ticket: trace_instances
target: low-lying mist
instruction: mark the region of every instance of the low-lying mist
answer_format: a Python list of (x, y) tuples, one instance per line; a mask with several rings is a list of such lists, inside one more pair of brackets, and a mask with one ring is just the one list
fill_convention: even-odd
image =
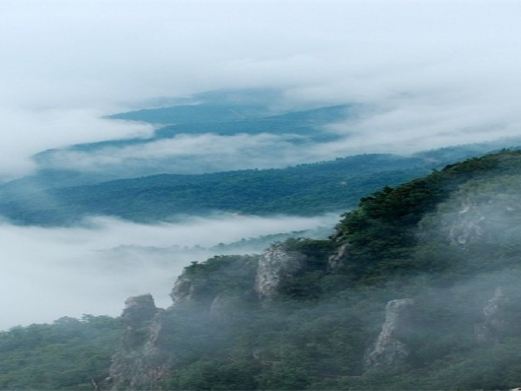
[(276, 233), (284, 233), (314, 229), (318, 227), (332, 227), (337, 218), (334, 214), (307, 218), (286, 216), (263, 217), (220, 214), (206, 218), (186, 217), (175, 222), (153, 225), (138, 224), (110, 218), (92, 218), (85, 221), (83, 225), (69, 228), (47, 228), (28, 226), (16, 226), (4, 222), (0, 224), (0, 245), (3, 250), (3, 256), (0, 260), (3, 272), (0, 283), (0, 306), (3, 312), (0, 329), (5, 329), (16, 325), (51, 321), (63, 316), (80, 316), (86, 313), (116, 315), (120, 313), (124, 300), (129, 296), (149, 292), (153, 294), (159, 305), (170, 305), (168, 295), (177, 276), (186, 265), (193, 261), (202, 261), (213, 255), (230, 251), (246, 253), (261, 251), (260, 245), (254, 241), (242, 241), (243, 245), (229, 247), (220, 245)]

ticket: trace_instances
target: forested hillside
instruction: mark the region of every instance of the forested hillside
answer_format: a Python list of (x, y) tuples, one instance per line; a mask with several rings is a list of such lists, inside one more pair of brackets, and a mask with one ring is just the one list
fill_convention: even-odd
[(302, 165), (283, 169), (235, 171), (197, 175), (163, 175), (106, 182), (87, 186), (41, 189), (23, 185), (13, 188), (8, 186), (0, 191), (0, 213), (16, 223), (50, 225), (76, 222), (85, 216), (104, 215), (120, 217), (131, 220), (149, 222), (165, 220), (176, 214), (191, 214), (202, 215), (220, 211), (261, 215), (270, 214), (284, 214), (309, 215), (340, 211), (355, 206), (360, 198), (385, 185), (393, 185), (427, 173), (439, 164), (419, 157), (403, 157), (391, 155), (361, 155), (328, 162)]
[(80, 320), (69, 318), (62, 318), (49, 325), (33, 325), (26, 327), (17, 327), (8, 331), (0, 332), (0, 389), (38, 389), (42, 390), (61, 389), (91, 390), (96, 388), (96, 384), (101, 382), (107, 377), (107, 368), (110, 363), (110, 358), (121, 335), (122, 327), (119, 320), (108, 317), (85, 316)]
[[(518, 286), (521, 275), (521, 205), (518, 195), (521, 188), (521, 152), (505, 151), (448, 166), (425, 177), (394, 187), (386, 187), (362, 199), (356, 209), (345, 214), (329, 240), (293, 239), (273, 245), (261, 255), (215, 257), (189, 266), (178, 279), (171, 293), (173, 305), (165, 310), (157, 309), (150, 295), (130, 298), (121, 318), (124, 329), (117, 347), (107, 336), (105, 347), (115, 350), (110, 368), (89, 371), (102, 388), (125, 389), (337, 389), (444, 390), (507, 389), (521, 385), (521, 354), (517, 348), (521, 342), (521, 291)], [(38, 368), (38, 364), (14, 360), (33, 339), (36, 327), (4, 332), (4, 338), (18, 343), (1, 347), (3, 356), (9, 358), (4, 383), (7, 388), (29, 388), (37, 386), (37, 380), (17, 384), (16, 370)], [(70, 352), (70, 362), (78, 362), (78, 368), (95, 355), (83, 336), (76, 340), (64, 340), (60, 352)], [(83, 388), (87, 377), (78, 373), (75, 381), (65, 384), (57, 373), (46, 381), (58, 388)], [(61, 368), (64, 362), (50, 360), (50, 369)], [(112, 324), (107, 332), (119, 334), (119, 326)], [(106, 350), (100, 350), (99, 362), (106, 362)], [(51, 350), (51, 341), (38, 339)], [(45, 326), (56, 332), (59, 325)]]
[[(327, 241), (291, 240), (273, 246), (258, 257), (220, 257), (187, 267), (172, 291), (174, 305), (164, 313), (155, 309), (152, 298), (145, 296), (129, 300), (123, 318), (128, 328), (124, 341), (132, 341), (132, 347), (122, 346), (114, 358), (111, 370), (111, 385), (118, 389), (138, 389), (152, 385), (169, 389), (461, 389), (507, 389), (521, 384), (521, 355), (517, 348), (521, 340), (519, 290), (521, 242), (521, 205), (517, 196), (520, 189), (521, 156), (520, 152), (505, 152), (462, 162), (395, 188), (388, 187), (362, 200), (357, 209), (345, 215), (334, 237)], [(161, 332), (145, 337), (136, 330), (156, 330), (160, 326)], [(132, 355), (141, 351), (139, 364)]]

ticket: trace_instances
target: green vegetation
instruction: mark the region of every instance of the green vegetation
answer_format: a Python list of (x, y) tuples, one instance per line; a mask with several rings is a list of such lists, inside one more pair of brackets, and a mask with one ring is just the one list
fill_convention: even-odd
[(197, 175), (163, 175), (106, 182), (94, 185), (48, 189), (39, 191), (5, 192), (0, 199), (0, 213), (17, 223), (26, 224), (55, 225), (72, 223), (83, 217), (91, 215), (109, 215), (136, 221), (150, 222), (167, 219), (177, 214), (193, 214), (204, 215), (217, 211), (262, 215), (269, 214), (283, 214), (312, 215), (338, 211), (354, 207), (360, 198), (388, 184), (397, 184), (415, 177), (428, 173), (433, 165), (420, 158), (407, 158), (391, 155), (361, 155), (328, 162), (309, 164), (282, 169), (237, 171)]
[[(377, 278), (388, 279), (394, 273), (403, 271), (408, 274), (416, 268), (419, 272), (439, 268), (437, 254), (431, 254), (432, 259), (427, 259), (427, 264), (418, 262), (415, 258), (419, 250), (417, 238), (419, 222), (462, 187), (467, 189), (467, 198), (474, 196), (498, 202), (495, 198), (505, 192), (517, 194), (521, 170), (521, 153), (516, 151), (505, 151), (500, 153), (470, 159), (458, 164), (450, 165), (424, 178), (417, 179), (395, 188), (386, 187), (370, 196), (362, 198), (358, 208), (346, 214), (337, 227), (339, 240), (349, 242), (349, 261), (344, 266), (346, 273), (355, 278)], [(510, 175), (506, 184), (504, 178)]]
[(63, 318), (56, 321), (52, 324), (32, 325), (27, 327), (18, 327), (0, 333), (0, 389), (19, 389), (56, 390), (60, 389), (75, 390), (92, 390), (95, 384), (100, 384), (107, 377), (110, 360), (122, 330), (118, 320), (107, 317), (84, 316), (81, 320), (70, 318)]
[[(503, 151), (450, 166), (397, 187), (387, 187), (360, 200), (359, 207), (345, 214), (329, 240), (291, 239), (278, 245), (284, 252), (302, 254), (302, 266), (283, 278), (272, 301), (260, 301), (254, 289), (258, 256), (222, 256), (188, 266), (184, 271), (186, 298), (172, 309), (161, 312), (162, 326), (158, 342), (163, 356), (169, 357), (171, 368), (160, 385), (163, 389), (233, 390), (256, 389), (439, 390), (509, 389), (521, 385), (521, 292), (519, 288), (521, 243), (521, 152)], [(79, 389), (106, 376), (109, 356), (121, 327), (116, 321), (104, 318), (89, 318), (82, 321), (57, 322), (53, 325), (18, 328), (0, 335), (1, 366), (0, 377), (4, 388), (64, 388)], [(381, 329), (388, 300), (412, 297), (415, 303), (407, 320), (398, 334), (408, 353), (406, 360), (395, 367), (368, 368), (364, 360)], [(484, 310), (499, 288), (506, 299), (493, 310)], [(487, 324), (488, 339), (479, 340), (477, 330)], [(331, 255), (339, 255), (338, 265), (332, 267), (329, 262)], [(343, 245), (348, 245), (345, 253), (338, 254)], [(140, 182), (132, 182), (139, 190)]]
[[(387, 188), (361, 200), (359, 208), (344, 215), (333, 241), (291, 240), (283, 243), (284, 249), (308, 255), (305, 267), (280, 286), (278, 299), (268, 305), (258, 305), (251, 294), (251, 284), (242, 285), (244, 302), (234, 307), (233, 316), (211, 317), (202, 303), (216, 296), (215, 290), (204, 300), (182, 306), (170, 314), (172, 327), (171, 346), (180, 360), (163, 386), (167, 389), (252, 389), (372, 389), (407, 390), (458, 389), (463, 390), (512, 388), (521, 384), (521, 354), (518, 347), (521, 343), (521, 291), (518, 286), (521, 273), (519, 258), (521, 251), (521, 202), (517, 199), (521, 186), (521, 152), (505, 152), (468, 160), (395, 188)], [(364, 368), (364, 358), (381, 328), (386, 301), (413, 296), (416, 302), (410, 323), (401, 340), (411, 350), (407, 362), (398, 367), (375, 370)], [(508, 299), (501, 311), (501, 320), (494, 323), (494, 340), (479, 343), (475, 330), (483, 319), (483, 308), (500, 286)], [(332, 248), (347, 242), (351, 244), (340, 268), (334, 272), (328, 269), (327, 260)], [(207, 264), (194, 264), (189, 269), (191, 274), (197, 270), (199, 279), (215, 279), (219, 272), (219, 258)], [(459, 229), (471, 228), (461, 243), (453, 243), (451, 235), (461, 239)], [(483, 222), (482, 227), (475, 230), (474, 222)], [(195, 321), (201, 327), (189, 328)]]

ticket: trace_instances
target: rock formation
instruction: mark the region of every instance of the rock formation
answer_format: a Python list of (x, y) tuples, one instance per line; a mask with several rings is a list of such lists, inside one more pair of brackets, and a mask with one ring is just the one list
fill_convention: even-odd
[(171, 292), (170, 295), (174, 304), (178, 304), (183, 302), (188, 301), (193, 299), (196, 287), (192, 279), (190, 279), (186, 274), (181, 274), (177, 279)]
[(159, 382), (167, 370), (167, 363), (164, 359), (159, 348), (158, 340), (160, 339), (162, 328), (161, 316), (163, 311), (157, 308), (151, 295), (146, 295), (128, 298), (121, 318), (125, 326), (124, 334), (120, 348), (113, 357), (110, 369), (110, 376), (107, 380), (108, 385), (114, 390), (140, 390), (149, 389), (150, 386)]
[(270, 300), (277, 296), (280, 286), (286, 281), (297, 273), (302, 267), (306, 257), (299, 252), (287, 250), (283, 245), (275, 245), (263, 253), (259, 260), (255, 283), (255, 291), (260, 299)]
[(374, 345), (365, 357), (365, 365), (367, 369), (376, 368), (389, 368), (396, 367), (404, 363), (409, 355), (409, 350), (402, 340), (403, 334), (409, 320), (410, 311), (414, 304), (414, 300), (409, 298), (393, 300), (387, 303), (385, 311), (385, 319), (380, 332)]
[(507, 321), (504, 317), (504, 306), (508, 303), (508, 299), (504, 293), (503, 288), (499, 287), (494, 292), (492, 298), (487, 301), (482, 310), (482, 322), (475, 326), (475, 336), (477, 341), (482, 343), (493, 342), (497, 342), (501, 337), (507, 325), (506, 326)]
[(349, 243), (348, 242), (344, 242), (344, 243), (340, 245), (336, 251), (328, 258), (328, 269), (331, 271), (335, 271), (339, 269), (345, 260), (348, 254), (349, 247)]
[(480, 205), (474, 203), (469, 199), (464, 199), (457, 213), (457, 218), (452, 223), (449, 230), (449, 239), (451, 243), (456, 246), (466, 246), (468, 243), (477, 241), (478, 239), (484, 235), (483, 222), (487, 219), (482, 213)]
[[(242, 304), (241, 299), (252, 293), (257, 262), (257, 258), (250, 256), (227, 257), (227, 262), (222, 259), (218, 266), (209, 273), (191, 273), (186, 271), (178, 277), (170, 295), (174, 304), (165, 310), (157, 309), (151, 294), (129, 298), (121, 317), (125, 327), (124, 335), (117, 352), (113, 357), (106, 388), (117, 390), (135, 390), (158, 389), (165, 376), (174, 369), (175, 351), (167, 351), (168, 341), (176, 327), (171, 315), (188, 303), (194, 313), (201, 311), (202, 318), (221, 323), (233, 319), (234, 311)], [(219, 286), (220, 279), (229, 279), (238, 278), (234, 287), (240, 287), (238, 292), (221, 292)]]
[(214, 299), (211, 304), (209, 308), (209, 314), (212, 319), (219, 320), (224, 320), (229, 319), (234, 317), (236, 311), (243, 305), (242, 298), (223, 294), (218, 294)]

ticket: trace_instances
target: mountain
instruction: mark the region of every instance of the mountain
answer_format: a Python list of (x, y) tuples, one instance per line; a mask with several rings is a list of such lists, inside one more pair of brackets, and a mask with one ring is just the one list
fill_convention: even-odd
[(252, 134), (271, 133), (279, 135), (283, 134), (303, 136), (308, 136), (311, 140), (320, 141), (334, 140), (337, 137), (333, 134), (321, 131), (321, 127), (325, 125), (344, 118), (348, 116), (350, 107), (346, 105), (340, 105), (336, 106), (330, 106), (300, 111), (294, 111), (287, 113), (251, 119), (240, 119), (232, 121), (212, 122), (199, 122), (187, 124), (173, 125), (160, 128), (156, 131), (155, 138), (165, 138), (172, 137), (178, 134), (202, 134), (210, 132), (220, 135)]
[[(307, 107), (288, 106), (279, 90), (254, 90), (209, 91), (184, 100), (163, 99), (153, 103), (161, 106), (112, 115), (110, 119), (147, 122), (157, 127), (149, 137), (109, 140), (44, 151), (33, 157), (38, 168), (35, 174), (0, 184), (0, 216), (19, 224), (58, 225), (74, 224), (91, 215), (106, 215), (142, 222), (165, 221), (181, 214), (204, 214), (224, 212), (256, 214), (284, 214), (307, 215), (341, 211), (355, 206), (358, 199), (386, 185), (393, 185), (427, 174), (432, 170), (465, 158), (496, 150), (506, 145), (518, 145), (520, 140), (502, 140), (491, 143), (464, 145), (423, 152), (408, 156), (377, 154), (354, 156), (324, 162), (296, 165), (291, 163), (311, 160), (302, 151), (322, 144), (334, 142), (338, 135), (328, 130), (329, 124), (356, 118), (362, 108), (353, 104)], [(252, 146), (229, 151), (226, 147), (252, 138), (261, 137)], [(216, 142), (217, 148), (207, 149)]]
[(449, 166), (428, 176), (393, 188), (387, 187), (361, 200), (359, 207), (343, 217), (334, 236), (328, 240), (293, 239), (274, 245), (259, 256), (223, 256), (190, 265), (178, 279), (172, 291), (173, 306), (165, 310), (157, 309), (150, 294), (129, 299), (122, 316), (126, 328), (122, 344), (114, 356), (107, 385), (115, 389), (401, 389), (509, 389), (521, 384), (519, 345), (521, 341), (520, 305), (521, 205), (518, 197), (521, 180), (521, 153), (506, 151)]
[(282, 105), (283, 97), (281, 91), (274, 89), (237, 89), (233, 90), (220, 90), (203, 92), (186, 99), (161, 99), (150, 104), (155, 107), (114, 114), (108, 118), (145, 122), (156, 124), (190, 124), (196, 122), (215, 122), (239, 120), (267, 116), (277, 113), (276, 108)]
[[(325, 105), (300, 105), (288, 103), (281, 91), (265, 89), (244, 89), (204, 92), (185, 99), (156, 99), (142, 104), (148, 108), (110, 115), (106, 118), (116, 121), (137, 121), (153, 126), (151, 134), (75, 145), (42, 151), (32, 157), (37, 170), (32, 174), (0, 185), (2, 195), (6, 189), (11, 193), (21, 194), (38, 190), (88, 185), (120, 179), (134, 178), (165, 174), (180, 174), (189, 175), (249, 169), (283, 168), (304, 163), (312, 163), (319, 159), (311, 150), (324, 157), (322, 150), (327, 151), (335, 141), (344, 138), (330, 126), (351, 121), (354, 125), (369, 108), (349, 102)], [(434, 162), (439, 166), (502, 148), (521, 144), (521, 140), (508, 139), (495, 142), (459, 146), (423, 152), (415, 156)]]
[[(327, 125), (354, 117), (359, 107), (349, 104), (307, 107), (287, 106), (279, 90), (226, 90), (198, 94), (187, 100), (174, 100), (170, 105), (110, 115), (107, 119), (144, 122), (154, 126), (154, 132), (146, 137), (135, 137), (74, 145), (63, 148), (42, 151), (33, 157), (42, 174), (57, 171), (64, 175), (78, 170), (82, 175), (73, 176), (77, 185), (92, 183), (98, 173), (104, 180), (164, 173), (191, 174), (213, 172), (242, 168), (271, 168), (288, 166), (288, 162), (280, 161), (275, 150), (273, 159), (265, 158), (271, 149), (311, 145), (337, 139), (338, 135), (327, 130)], [(174, 153), (176, 143), (183, 143), (188, 139), (203, 142), (207, 137), (232, 139), (251, 140), (252, 155), (245, 156), (253, 162), (241, 161), (239, 165), (232, 157), (226, 160), (223, 153), (214, 156), (208, 152), (200, 156), (195, 151), (190, 155)], [(142, 156), (142, 152), (148, 150), (159, 151)], [(306, 161), (295, 157), (292, 164)]]
[[(191, 263), (178, 278), (172, 290), (172, 307), (159, 310), (150, 295), (129, 298), (120, 320), (124, 331), (111, 327), (121, 338), (118, 344), (108, 342), (114, 353), (110, 367), (101, 372), (91, 371), (94, 387), (104, 389), (314, 389), (406, 390), (429, 389), (445, 390), (508, 389), (521, 385), (521, 352), (521, 290), (519, 286), (521, 275), (521, 201), (521, 151), (502, 151), (447, 166), (428, 175), (394, 187), (386, 187), (361, 199), (357, 208), (345, 213), (329, 240), (293, 239), (273, 244), (260, 255), (218, 256), (201, 263)], [(24, 365), (15, 359), (35, 337), (29, 328), (26, 334), (13, 330), (0, 335), (0, 340), (15, 341), (1, 352), (10, 365), (4, 372), (6, 389), (17, 386), (15, 371)], [(60, 383), (58, 388), (82, 389), (85, 377), (77, 375), (76, 382)], [(70, 356), (83, 365), (93, 354), (75, 352)], [(54, 360), (49, 372), (56, 379), (64, 361)], [(68, 351), (75, 342), (65, 341), (63, 348)]]
[(19, 224), (59, 225), (77, 222), (84, 217), (94, 215), (110, 215), (136, 221), (147, 222), (166, 220), (177, 214), (195, 214), (202, 215), (218, 211), (254, 214), (284, 214), (309, 215), (340, 211), (354, 206), (359, 198), (385, 185), (396, 184), (428, 172), (438, 164), (416, 157), (403, 157), (391, 155), (361, 155), (332, 161), (271, 170), (249, 170), (193, 175), (162, 175), (105, 182), (90, 185), (47, 189), (43, 190), (18, 183), (17, 186), (0, 188), (0, 214)]
[(309, 215), (340, 211), (354, 207), (360, 198), (386, 185), (395, 185), (426, 174), (451, 162), (497, 148), (497, 143), (462, 146), (423, 152), (410, 156), (383, 154), (358, 155), (339, 159), (278, 169), (232, 171), (192, 175), (167, 174), (107, 181), (102, 181), (104, 174), (97, 175), (90, 179), (78, 173), (58, 171), (47, 171), (35, 176), (16, 180), (0, 186), (0, 214), (17, 224), (64, 225), (76, 223), (85, 217), (96, 215), (107, 215), (139, 222), (150, 222), (165, 221), (184, 214), (206, 215), (210, 213), (229, 212), (261, 215), (278, 214)]

